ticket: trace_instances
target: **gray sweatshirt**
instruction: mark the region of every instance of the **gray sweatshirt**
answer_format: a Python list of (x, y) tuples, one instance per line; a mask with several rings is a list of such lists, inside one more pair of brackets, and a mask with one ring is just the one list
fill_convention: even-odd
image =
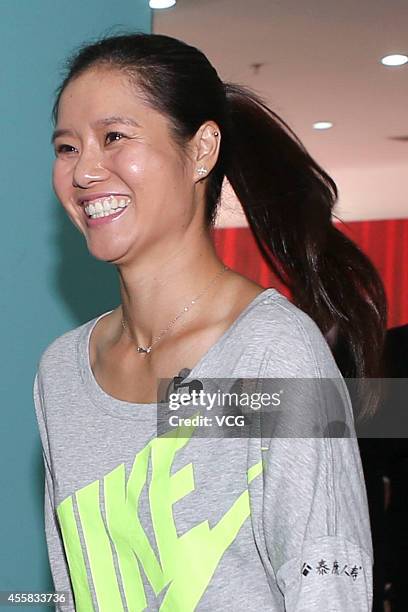
[(336, 381), (343, 417), (351, 436), (330, 437), (319, 434), (327, 423), (327, 396), (315, 387), (289, 393), (290, 401), (269, 420), (270, 429), (246, 436), (195, 435), (199, 430), (181, 418), (192, 405), (170, 412), (181, 419), (170, 435), (157, 431), (160, 404), (134, 404), (112, 397), (98, 385), (89, 363), (89, 340), (92, 330), (103, 314), (53, 340), (41, 356), (34, 382), (34, 403), (42, 444), (45, 473), (45, 531), (55, 591), (68, 591), (72, 601), (55, 609), (70, 612), (112, 612), (154, 610), (165, 612), (239, 612), (370, 612), (372, 607), (372, 571), (373, 555), (366, 494), (348, 391), (325, 340), (315, 322), (272, 287), (258, 294), (192, 369), (179, 372), (185, 383), (192, 380), (244, 379)]

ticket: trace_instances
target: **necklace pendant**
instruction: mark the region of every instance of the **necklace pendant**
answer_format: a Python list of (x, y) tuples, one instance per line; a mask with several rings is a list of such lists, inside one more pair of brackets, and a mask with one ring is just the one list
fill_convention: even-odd
[(139, 346), (141, 347), (137, 347), (137, 352), (140, 353), (150, 353), (152, 346), (146, 347)]

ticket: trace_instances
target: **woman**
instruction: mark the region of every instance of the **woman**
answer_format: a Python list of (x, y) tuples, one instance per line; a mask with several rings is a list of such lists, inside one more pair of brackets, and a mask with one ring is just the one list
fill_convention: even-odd
[[(54, 189), (68, 216), (84, 236), (91, 255), (116, 266), (122, 304), (54, 340), (41, 356), (34, 384), (35, 405), (43, 446), (46, 475), (45, 516), (50, 563), (56, 589), (69, 591), (73, 601), (59, 609), (90, 611), (291, 610), (371, 610), (372, 551), (365, 490), (356, 439), (321, 436), (328, 407), (318, 403), (318, 394), (290, 390), (290, 403), (274, 416), (272, 436), (194, 436), (192, 427), (158, 435), (160, 381), (174, 379), (174, 389), (205, 379), (342, 379), (324, 336), (335, 324), (350, 344), (357, 376), (376, 375), (376, 350), (382, 348), (385, 316), (383, 288), (369, 261), (331, 224), (336, 185), (308, 154), (287, 126), (249, 88), (222, 82), (206, 57), (197, 49), (167, 36), (135, 33), (109, 37), (84, 47), (72, 58), (54, 106)], [(266, 289), (224, 266), (216, 254), (210, 236), (225, 175), (242, 203), (250, 226), (268, 263), (292, 291), (293, 304), (272, 287)], [(345, 422), (353, 429), (350, 401), (340, 385)]]

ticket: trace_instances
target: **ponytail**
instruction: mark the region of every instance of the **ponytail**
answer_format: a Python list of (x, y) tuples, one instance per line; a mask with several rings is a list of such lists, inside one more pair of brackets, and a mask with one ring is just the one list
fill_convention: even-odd
[[(229, 150), (226, 175), (242, 206), (257, 244), (269, 267), (291, 292), (293, 302), (313, 319), (325, 336), (334, 328), (338, 331), (336, 346), (342, 347), (342, 354), (348, 353), (348, 360), (336, 359), (336, 349), (331, 349), (344, 377), (379, 377), (385, 336), (387, 310), (385, 292), (380, 278), (374, 266), (361, 250), (334, 225), (332, 210), (338, 195), (335, 183), (307, 152), (302, 144), (286, 123), (276, 114), (251, 90), (241, 85), (226, 83), (227, 111), (227, 146)], [(372, 396), (360, 413), (360, 418), (372, 415), (377, 407)]]

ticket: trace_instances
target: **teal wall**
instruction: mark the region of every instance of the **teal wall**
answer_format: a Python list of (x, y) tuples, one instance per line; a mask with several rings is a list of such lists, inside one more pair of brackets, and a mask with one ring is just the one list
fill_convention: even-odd
[[(0, 72), (1, 162), (2, 202), (0, 287), (2, 357), (1, 364), (0, 467), (0, 590), (33, 590), (48, 591), (52, 589), (43, 524), (43, 472), (41, 451), (32, 398), (32, 385), (39, 355), (54, 338), (117, 304), (119, 296), (114, 269), (91, 257), (79, 232), (65, 217), (61, 206), (53, 194), (51, 183), (53, 152), (49, 143), (51, 131), (50, 115), (54, 91), (59, 82), (64, 59), (75, 47), (91, 38), (125, 29), (151, 32), (151, 12), (145, 0), (0, 0), (1, 67)], [(18, 606), (18, 610), (52, 610), (48, 607)], [(6, 606), (0, 610), (17, 610), (16, 606)]]

